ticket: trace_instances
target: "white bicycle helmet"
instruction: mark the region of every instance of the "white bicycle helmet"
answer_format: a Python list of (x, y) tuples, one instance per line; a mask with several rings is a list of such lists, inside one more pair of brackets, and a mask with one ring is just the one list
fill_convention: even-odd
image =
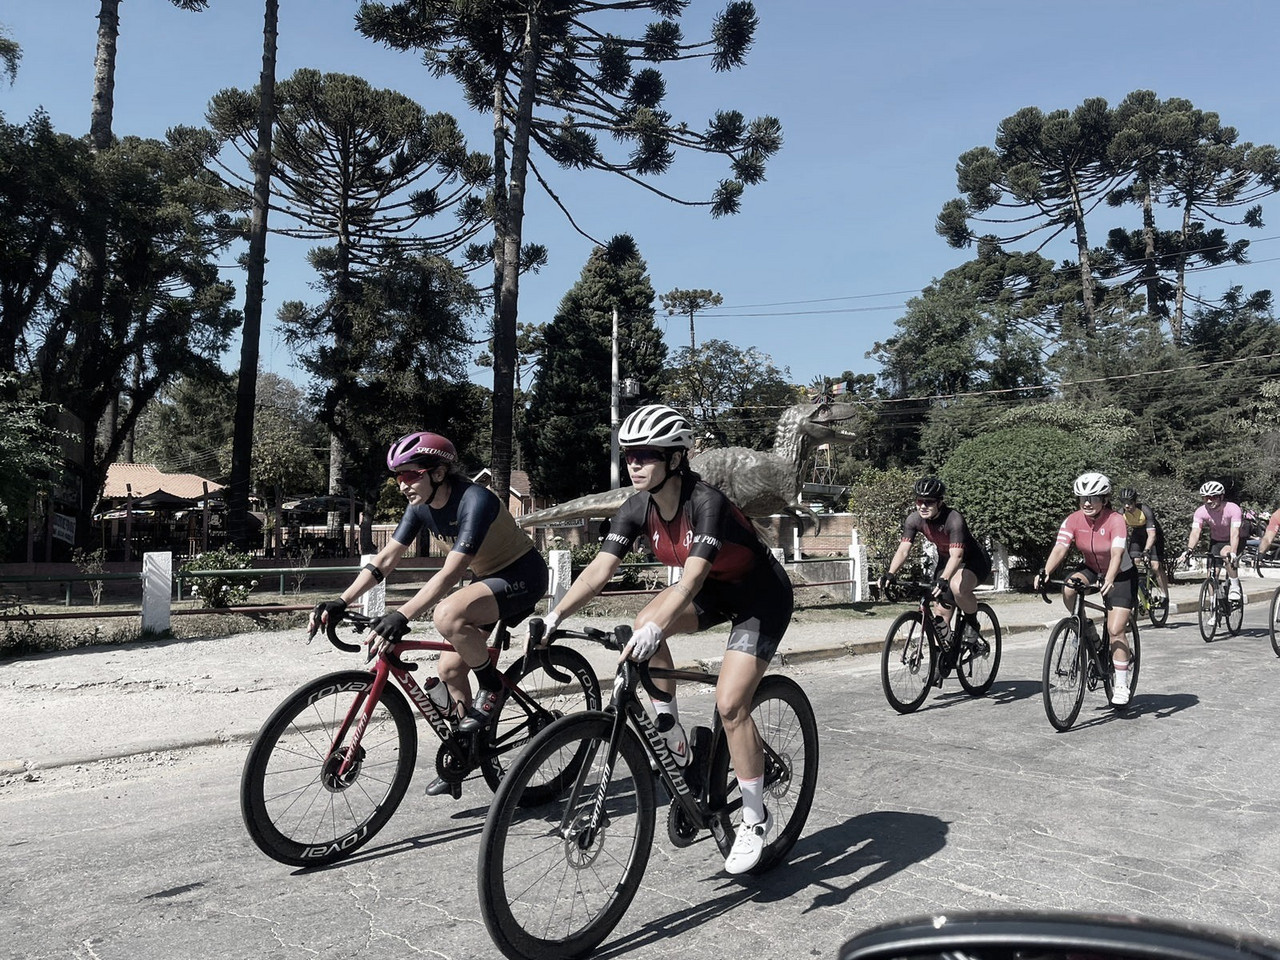
[(690, 449), (693, 445), (692, 428), (688, 420), (676, 410), (666, 405), (647, 405), (636, 410), (626, 417), (619, 429), (618, 443), (622, 447), (652, 447), (664, 449)]
[(1199, 491), (1201, 497), (1220, 497), (1225, 495), (1225, 488), (1223, 484), (1217, 481), (1210, 481), (1204, 482)]
[(1077, 477), (1073, 486), (1073, 493), (1076, 497), (1091, 496), (1110, 496), (1112, 489), (1112, 484), (1108, 477), (1103, 474), (1095, 472), (1087, 472)]

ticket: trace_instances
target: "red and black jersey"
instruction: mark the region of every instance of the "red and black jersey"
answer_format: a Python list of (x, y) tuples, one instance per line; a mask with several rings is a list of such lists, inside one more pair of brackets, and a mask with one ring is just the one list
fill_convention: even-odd
[(734, 583), (744, 580), (768, 555), (768, 551), (743, 513), (719, 489), (685, 474), (682, 478), (679, 505), (673, 520), (663, 520), (649, 492), (638, 492), (626, 501), (615, 516), (600, 550), (618, 557), (624, 556), (637, 538), (644, 535), (658, 563), (683, 568), (690, 557), (704, 558), (711, 563), (710, 579)]

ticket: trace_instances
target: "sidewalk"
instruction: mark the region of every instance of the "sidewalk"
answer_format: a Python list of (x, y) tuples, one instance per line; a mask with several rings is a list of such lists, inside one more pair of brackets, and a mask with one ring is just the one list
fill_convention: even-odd
[[(361, 656), (341, 653), (319, 637), (307, 644), (303, 628), (282, 631), (75, 649), (0, 664), (0, 778), (35, 776), (34, 771), (127, 757), (145, 761), (176, 750), (251, 739), (277, 704), (294, 688), (323, 673), (363, 667)], [(797, 614), (780, 648), (775, 667), (879, 652), (891, 620), (908, 607), (896, 604), (875, 607), (869, 615), (850, 610), (848, 620), (807, 621), (803, 610)], [(1038, 595), (988, 596), (1001, 623), (1005, 641), (1045, 638), (1051, 625), (1065, 614), (1060, 601), (1046, 605)], [(724, 629), (698, 636), (677, 638), (672, 644), (679, 666), (714, 668), (723, 654)], [(1195, 616), (1200, 580), (1173, 585), (1170, 620)], [(612, 678), (617, 655), (594, 645), (580, 645), (605, 685)], [(1242, 578), (1248, 604), (1268, 602), (1277, 586), (1274, 581)], [(613, 621), (572, 618), (568, 625), (614, 626)], [(1143, 634), (1150, 635), (1155, 629), (1143, 623)]]

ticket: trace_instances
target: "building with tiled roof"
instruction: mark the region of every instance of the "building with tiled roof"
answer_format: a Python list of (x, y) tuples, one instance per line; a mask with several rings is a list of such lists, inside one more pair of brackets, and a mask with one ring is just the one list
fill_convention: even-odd
[(102, 496), (104, 500), (125, 499), (131, 495), (136, 499), (143, 499), (159, 491), (185, 500), (199, 500), (210, 494), (223, 490), (225, 486), (193, 474), (165, 474), (152, 464), (117, 463), (109, 466)]

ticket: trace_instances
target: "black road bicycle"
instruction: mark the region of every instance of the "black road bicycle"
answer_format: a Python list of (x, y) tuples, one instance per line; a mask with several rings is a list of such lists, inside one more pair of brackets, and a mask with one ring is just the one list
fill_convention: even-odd
[[(641, 884), (652, 847), (658, 801), (654, 782), (660, 780), (671, 800), (667, 818), (668, 838), (678, 847), (688, 846), (709, 829), (723, 857), (732, 849), (741, 801), (727, 743), (718, 715), (712, 728), (692, 727), (690, 765), (681, 770), (639, 695), (641, 686), (653, 699), (670, 699), (652, 683), (652, 677), (715, 684), (715, 673), (659, 668), (625, 659), (619, 663), (610, 704), (604, 710), (567, 716), (544, 730), (512, 766), (498, 789), (481, 837), (478, 885), (482, 915), (496, 946), (511, 960), (551, 960), (584, 956), (601, 943), (621, 920)], [(800, 836), (813, 802), (818, 766), (818, 732), (811, 704), (800, 685), (785, 676), (766, 674), (753, 698), (752, 716), (762, 738), (765, 758), (764, 798), (777, 830), (752, 874), (763, 873), (782, 861)], [(588, 629), (580, 633), (556, 629), (551, 637), (583, 637), (621, 651), (631, 634), (624, 625), (610, 633)], [(543, 788), (568, 767), (578, 775), (548, 797)], [(531, 623), (530, 643), (535, 641), (536, 621)]]
[(1199, 594), (1198, 621), (1201, 635), (1205, 642), (1211, 642), (1221, 626), (1232, 636), (1238, 635), (1242, 628), (1244, 612), (1244, 597), (1231, 598), (1228, 578), (1224, 575), (1225, 560), (1219, 555), (1207, 555), (1207, 573)]
[[(405, 638), (380, 655), (370, 669), (341, 671), (318, 677), (291, 693), (266, 720), (252, 744), (242, 772), (240, 796), (243, 821), (253, 841), (268, 856), (292, 866), (319, 866), (339, 861), (366, 843), (386, 824), (405, 795), (414, 771), (418, 742), (412, 703), (441, 741), (435, 764), (438, 775), (449, 784), (456, 799), (464, 780), (478, 769), (491, 788), (497, 788), (515, 751), (529, 743), (535, 734), (569, 711), (599, 709), (602, 694), (594, 670), (583, 654), (565, 647), (546, 647), (518, 659), (502, 674), (506, 698), (491, 726), (477, 734), (459, 732), (457, 709), (442, 709), (411, 675), (419, 665), (402, 661), (399, 656), (415, 651), (452, 651), (447, 640)], [(489, 645), (492, 663), (510, 644), (510, 622), (497, 624)], [(360, 634), (366, 633), (373, 619), (349, 610), (342, 620)], [(333, 620), (325, 628), (331, 644), (348, 653), (364, 649), (338, 639)], [(576, 770), (560, 772), (571, 780)]]
[(1140, 558), (1135, 561), (1139, 569), (1135, 602), (1134, 615), (1148, 618), (1154, 627), (1161, 627), (1167, 622), (1169, 614), (1169, 600), (1167, 594), (1161, 594), (1159, 578), (1148, 559)]
[[(1059, 731), (1069, 730), (1079, 715), (1086, 690), (1092, 691), (1101, 685), (1110, 704), (1113, 695), (1114, 673), (1110, 643), (1106, 636), (1104, 614), (1101, 633), (1089, 616), (1088, 609), (1105, 612), (1104, 606), (1085, 600), (1086, 594), (1097, 593), (1101, 586), (1072, 581), (1070, 585), (1076, 590), (1073, 613), (1059, 621), (1052, 629), (1045, 653), (1042, 678), (1042, 688), (1045, 711), (1051, 724)], [(1130, 615), (1126, 634), (1130, 651), (1129, 688), (1131, 696), (1136, 692), (1140, 665), (1140, 641), (1136, 618)], [(1052, 602), (1048, 594), (1049, 582), (1041, 584), (1041, 594), (1046, 603)], [(1062, 580), (1052, 584), (1058, 587), (1066, 585)]]
[[(953, 668), (963, 689), (972, 696), (984, 695), (995, 681), (1001, 658), (1001, 628), (994, 610), (986, 603), (978, 603), (979, 637), (965, 637), (963, 629), (951, 629), (946, 644), (940, 641), (932, 609), (932, 583), (906, 582), (892, 585), (904, 595), (919, 598), (919, 609), (903, 612), (891, 624), (882, 648), (881, 667), (882, 688), (890, 705), (900, 713), (907, 714), (919, 708), (933, 686), (939, 686)], [(939, 602), (949, 608), (955, 606), (950, 587), (945, 587)]]

